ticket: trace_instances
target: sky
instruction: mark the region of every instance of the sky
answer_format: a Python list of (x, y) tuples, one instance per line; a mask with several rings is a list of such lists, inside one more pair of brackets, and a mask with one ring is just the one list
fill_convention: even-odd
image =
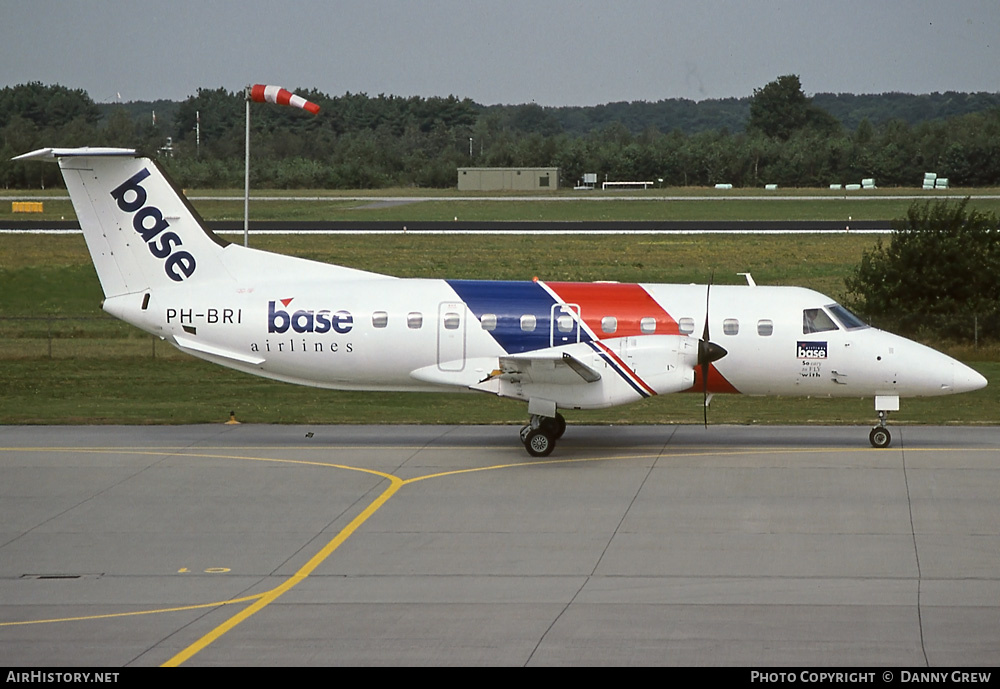
[(618, 101), (744, 97), (781, 75), (798, 74), (805, 93), (832, 92), (852, 93), (974, 91), (1000, 92), (1000, 3), (996, 0), (699, 0), (500, 0), (238, 0), (0, 0), (0, 88), (33, 81), (84, 89), (97, 102), (188, 98), (200, 88), (238, 90), (251, 83), (270, 83), (292, 88), (315, 88), (327, 94), (359, 93), (430, 97), (453, 95), (486, 104), (594, 105)]

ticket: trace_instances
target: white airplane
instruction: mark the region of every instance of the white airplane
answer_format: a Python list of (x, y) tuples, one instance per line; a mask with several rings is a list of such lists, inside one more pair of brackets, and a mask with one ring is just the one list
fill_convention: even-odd
[(809, 289), (788, 287), (741, 286), (404, 279), (255, 250), (227, 242), (205, 229), (198, 215), (153, 161), (125, 148), (41, 149), (15, 159), (58, 159), (105, 296), (103, 310), (200, 358), (245, 372), (292, 383), (344, 390), (421, 391), (478, 391), (526, 401), (531, 421), (520, 432), (529, 455), (548, 456), (566, 428), (559, 410), (604, 408), (667, 393), (702, 392), (706, 407), (713, 393), (833, 397), (874, 397), (878, 422), (869, 435), (873, 447), (890, 445), (887, 413), (898, 410), (900, 397), (946, 395), (985, 387), (985, 378), (964, 364), (918, 343), (870, 327), (828, 297)]

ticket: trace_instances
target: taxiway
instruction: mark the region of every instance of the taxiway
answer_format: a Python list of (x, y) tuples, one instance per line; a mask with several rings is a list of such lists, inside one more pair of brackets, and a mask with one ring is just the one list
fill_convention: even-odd
[(0, 662), (6, 666), (306, 665), (689, 665), (906, 666), (993, 665), (1000, 651), (1000, 428), (894, 427), (894, 447), (871, 450), (866, 429), (822, 427), (571, 426), (553, 456), (537, 462), (525, 457), (515, 428), (496, 426), (204, 426), (174, 427), (4, 427), (0, 432)]

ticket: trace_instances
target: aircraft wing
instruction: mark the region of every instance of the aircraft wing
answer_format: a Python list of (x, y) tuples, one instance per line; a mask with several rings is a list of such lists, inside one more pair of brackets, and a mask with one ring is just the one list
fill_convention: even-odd
[(431, 365), (411, 372), (410, 376), (419, 381), (440, 385), (459, 386), (479, 390), (495, 392), (498, 383), (560, 385), (577, 385), (601, 381), (601, 373), (577, 357), (564, 351), (552, 350), (543, 350), (529, 353), (465, 360), (464, 366), (458, 367)]
[(601, 378), (600, 373), (567, 352), (543, 352), (505, 356), (499, 358), (499, 368), (491, 374), (490, 378), (498, 377), (511, 382), (518, 382), (542, 384), (569, 385), (598, 382)]
[(465, 388), (529, 401), (529, 410), (547, 405), (551, 413), (537, 412), (551, 417), (559, 407), (584, 409), (601, 408), (657, 395), (685, 391), (694, 384), (699, 341), (688, 336), (672, 335), (649, 335), (641, 337), (616, 338), (606, 341), (576, 343), (527, 352), (469, 359), (426, 366), (411, 372), (413, 379), (432, 384)]

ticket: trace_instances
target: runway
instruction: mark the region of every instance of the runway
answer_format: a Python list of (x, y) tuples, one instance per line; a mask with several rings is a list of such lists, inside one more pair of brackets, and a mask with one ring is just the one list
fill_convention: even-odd
[(205, 426), (3, 427), (0, 433), (0, 663), (7, 666), (404, 665), (602, 665), (991, 666), (1000, 655), (1000, 428), (893, 426), (893, 448), (872, 450), (864, 427), (571, 426), (551, 457), (532, 461), (517, 441), (517, 428), (500, 426)]
[[(249, 232), (253, 235), (324, 235), (343, 234), (354, 235), (381, 234), (442, 235), (623, 235), (773, 234), (888, 234), (892, 232), (892, 222), (888, 220), (859, 220), (777, 221), (473, 221), (451, 222), (427, 221), (408, 222), (392, 221), (250, 221)], [(36, 221), (1, 221), (0, 234), (83, 234), (76, 221)], [(221, 235), (243, 234), (243, 221), (208, 221), (205, 226)]]

